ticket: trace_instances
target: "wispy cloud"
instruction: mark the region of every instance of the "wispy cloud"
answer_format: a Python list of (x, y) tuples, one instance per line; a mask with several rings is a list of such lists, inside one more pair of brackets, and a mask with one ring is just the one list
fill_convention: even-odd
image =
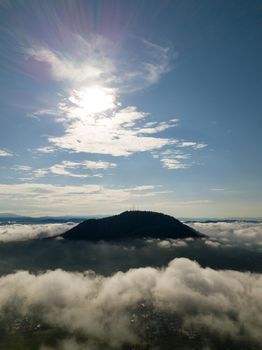
[[(67, 186), (39, 183), (23, 183), (21, 184), (0, 184), (0, 202), (3, 203), (2, 211), (11, 210), (11, 212), (13, 207), (18, 208), (22, 205), (23, 212), (31, 212), (50, 213), (53, 215), (56, 213), (67, 213), (71, 215), (75, 214), (100, 213), (110, 213), (113, 211), (125, 210), (134, 204), (143, 203), (143, 198), (159, 195), (158, 190), (159, 186), (147, 185), (133, 187), (117, 188), (113, 188), (102, 186), (96, 184), (82, 185), (75, 185)], [(8, 198), (9, 208), (6, 208), (6, 200)]]
[[(162, 46), (141, 38), (133, 36), (129, 37), (127, 46), (140, 48), (135, 50), (128, 50), (125, 48), (117, 48), (109, 39), (102, 36), (93, 34), (84, 38), (78, 34), (68, 33), (72, 41), (71, 50), (64, 53), (52, 49), (46, 46), (36, 45), (26, 50), (28, 57), (36, 61), (48, 64), (50, 74), (55, 80), (75, 84), (91, 84), (101, 82), (105, 84), (112, 84), (122, 89), (136, 90), (155, 83), (166, 73), (170, 70), (170, 63), (174, 55), (172, 49), (169, 47)], [(129, 59), (123, 59), (122, 56), (126, 54), (126, 49), (128, 52)]]
[(76, 167), (80, 166), (86, 169), (93, 169), (91, 170), (104, 169), (114, 168), (118, 165), (116, 163), (112, 163), (104, 161), (95, 161), (88, 160), (81, 162), (77, 163), (71, 162), (71, 166)]
[[(177, 141), (173, 146), (173, 148), (168, 148), (164, 150), (154, 151), (152, 153), (153, 158), (158, 159), (159, 159), (162, 164), (164, 168), (166, 168), (170, 170), (185, 169), (189, 168), (195, 164), (191, 159), (192, 158), (192, 154), (190, 153), (186, 153), (182, 152), (179, 148), (178, 150), (177, 147), (181, 148), (181, 143), (184, 144), (184, 142)], [(190, 144), (182, 147), (193, 147), (194, 150), (199, 150), (203, 148), (204, 148), (204, 146), (195, 142), (186, 142), (186, 144)]]
[(98, 176), (99, 177), (103, 175), (97, 174), (92, 174), (94, 175), (86, 174), (77, 174), (67, 170), (68, 169), (77, 169), (82, 168), (80, 169), (97, 170), (103, 170), (116, 167), (117, 165), (114, 163), (105, 162), (101, 161), (92, 161), (88, 161), (78, 162), (64, 161), (60, 164), (56, 164), (52, 166), (48, 169), (49, 172), (56, 175), (65, 175), (75, 177), (88, 177), (92, 176), (94, 177)]
[(173, 49), (167, 46), (163, 46), (149, 41), (142, 38), (131, 36), (128, 45), (133, 48), (132, 52), (129, 52), (129, 59), (127, 59), (123, 62), (120, 62), (120, 66), (122, 87), (125, 91), (132, 91), (139, 90), (156, 83), (167, 73), (171, 70), (171, 63), (175, 56)]
[(0, 149), (0, 157), (10, 157), (14, 155), (9, 151), (2, 149)]
[(13, 167), (13, 169), (18, 171), (27, 172), (32, 170), (32, 167), (27, 165), (17, 165)]
[(144, 65), (145, 72), (144, 73), (147, 80), (150, 84), (154, 84), (155, 83), (166, 73), (170, 70), (170, 62), (172, 57), (173, 59), (173, 54), (171, 48), (158, 45), (154, 43), (144, 39), (142, 41), (145, 45), (147, 49), (151, 54), (151, 58), (150, 62), (145, 62)]
[(99, 170), (106, 170), (111, 168), (115, 168), (118, 164), (104, 161), (100, 161), (84, 160), (86, 161), (79, 162), (67, 161), (63, 161), (60, 163), (55, 164), (50, 167), (46, 168), (32, 170), (32, 174), (37, 178), (45, 176), (48, 174), (67, 176), (78, 178), (97, 177), (101, 177), (103, 174), (87, 174), (72, 172), (72, 170), (92, 170), (90, 171)]
[(31, 178), (32, 180), (35, 176), (35, 178), (39, 178), (45, 176), (47, 173), (48, 175), (48, 170), (46, 169), (35, 169), (35, 171), (34, 169), (32, 173), (33, 177)]
[(8, 225), (10, 224), (0, 226), (0, 242), (21, 241), (33, 239), (43, 239), (43, 238), (55, 236), (64, 232), (70, 229), (76, 225), (75, 223), (70, 222), (66, 223), (58, 224), (60, 223), (50, 224), (16, 224)]
[[(166, 122), (153, 123), (153, 125), (151, 125), (151, 123), (146, 123), (146, 125), (142, 127), (137, 129), (137, 133), (140, 134), (155, 134), (177, 126), (178, 119), (172, 119)], [(176, 142), (174, 139), (174, 143)], [(148, 126), (148, 124), (150, 125), (150, 126)]]
[(87, 81), (96, 81), (112, 74), (113, 68), (111, 60), (103, 57), (103, 52), (106, 44), (101, 43), (98, 37), (92, 36), (90, 41), (88, 42), (79, 36), (75, 35), (72, 39), (76, 41), (75, 45), (79, 49), (72, 54), (66, 55), (60, 52), (56, 52), (47, 47), (35, 47), (27, 49), (26, 53), (32, 58), (37, 61), (47, 63), (50, 69), (50, 73), (54, 79), (62, 82), (67, 81), (74, 83), (83, 83)]
[(85, 178), (89, 176), (86, 174), (80, 174), (74, 173), (66, 169), (69, 168), (69, 169), (72, 167), (65, 165), (67, 164), (56, 164), (47, 169), (47, 173), (51, 173), (55, 175), (75, 177), (76, 178)]
[(34, 151), (38, 153), (42, 153), (47, 154), (53, 153), (57, 150), (54, 147), (50, 146), (43, 146), (45, 147), (40, 147), (35, 149)]
[(189, 168), (190, 166), (190, 164), (186, 164), (179, 161), (180, 160), (165, 158), (163, 158), (160, 160), (165, 168), (174, 170), (178, 169), (182, 169)]
[(188, 141), (182, 141), (177, 144), (177, 147), (181, 147), (182, 148), (187, 147), (191, 148), (190, 147), (196, 150), (201, 149), (207, 147), (207, 144), (194, 142)]

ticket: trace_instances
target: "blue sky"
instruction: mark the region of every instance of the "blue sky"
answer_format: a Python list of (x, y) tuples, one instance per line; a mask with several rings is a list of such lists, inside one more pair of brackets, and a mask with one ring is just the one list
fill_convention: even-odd
[(262, 59), (262, 1), (134, 1), (6, 1), (1, 1), (1, 47), (0, 66), (1, 78), (0, 93), (1, 103), (0, 126), (0, 211), (34, 215), (65, 215), (109, 214), (132, 208), (162, 211), (176, 216), (203, 217), (262, 216), (261, 107), (262, 75), (261, 65)]

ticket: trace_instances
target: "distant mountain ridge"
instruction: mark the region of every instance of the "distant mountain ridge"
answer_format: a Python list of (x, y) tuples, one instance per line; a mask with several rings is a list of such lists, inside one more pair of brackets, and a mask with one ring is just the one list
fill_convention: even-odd
[(0, 225), (7, 224), (44, 224), (59, 223), (74, 222), (79, 223), (88, 218), (89, 217), (84, 217), (64, 216), (54, 217), (52, 216), (34, 217), (18, 215), (10, 213), (0, 213)]
[(142, 238), (147, 237), (164, 239), (165, 238), (169, 238), (178, 239), (191, 237), (196, 238), (205, 236), (171, 216), (160, 213), (148, 211), (126, 211), (118, 215), (97, 219), (89, 219), (84, 221), (68, 231), (58, 236), (68, 240), (89, 240), (93, 241), (104, 240), (116, 240), (128, 238)]
[(22, 216), (20, 215), (19, 215), (11, 213), (0, 213), (0, 218), (18, 218)]

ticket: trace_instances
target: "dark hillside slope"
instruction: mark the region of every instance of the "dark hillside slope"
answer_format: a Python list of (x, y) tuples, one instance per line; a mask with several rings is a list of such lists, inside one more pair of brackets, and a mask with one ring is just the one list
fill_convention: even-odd
[(155, 212), (145, 211), (127, 211), (117, 215), (99, 219), (90, 219), (83, 222), (61, 235), (59, 235), (65, 239), (72, 240), (90, 240), (94, 241), (101, 240), (115, 240), (129, 238), (139, 238), (148, 237), (165, 239), (163, 238), (171, 238), (175, 239), (180, 238), (194, 237), (196, 238), (204, 236), (188, 226), (171, 216)]

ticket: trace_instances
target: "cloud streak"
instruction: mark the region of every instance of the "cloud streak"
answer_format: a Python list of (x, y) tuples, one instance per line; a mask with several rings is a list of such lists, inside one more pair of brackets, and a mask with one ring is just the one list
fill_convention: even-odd
[[(0, 198), (2, 203), (5, 203), (8, 197), (9, 203), (9, 209), (11, 212), (13, 207), (20, 207), (23, 203), (23, 213), (31, 212), (43, 214), (54, 215), (54, 213), (60, 214), (79, 215), (103, 213), (107, 214), (109, 213), (127, 209), (135, 202), (143, 205), (143, 200), (149, 197), (158, 195), (162, 193), (156, 185), (148, 185), (120, 188), (113, 188), (102, 186), (97, 184), (81, 185), (69, 185), (67, 186), (41, 183), (29, 183), (14, 184), (10, 185), (6, 184), (0, 184)], [(6, 205), (3, 204), (2, 211), (7, 211)], [(50, 197), (53, 200), (50, 202)]]
[[(118, 165), (115, 163), (103, 161), (97, 161), (87, 160), (85, 161), (79, 162), (67, 161), (63, 161), (60, 163), (55, 164), (48, 168), (42, 168), (36, 169), (31, 172), (34, 178), (39, 178), (45, 176), (49, 174), (79, 178), (98, 177), (102, 177), (102, 174), (97, 174), (91, 173), (93, 174), (82, 173), (82, 171), (90, 170), (88, 171), (105, 170), (114, 168)], [(74, 172), (77, 170), (79, 172)], [(80, 174), (79, 169), (81, 172)], [(28, 169), (23, 169), (26, 170)]]

